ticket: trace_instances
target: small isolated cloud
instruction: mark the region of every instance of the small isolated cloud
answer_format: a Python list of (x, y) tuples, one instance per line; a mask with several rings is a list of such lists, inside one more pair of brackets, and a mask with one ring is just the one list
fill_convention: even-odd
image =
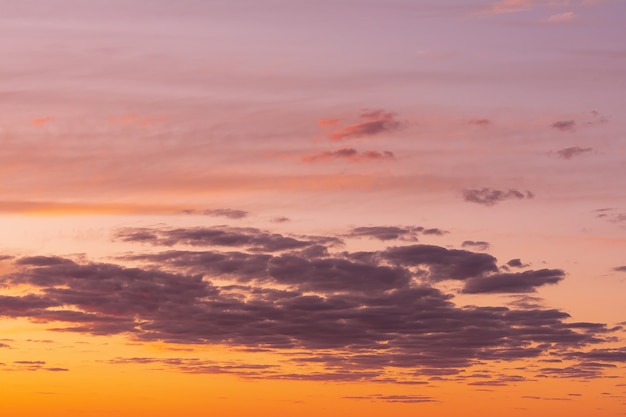
[(355, 124), (350, 125), (339, 128), (331, 132), (328, 137), (331, 141), (338, 142), (350, 139), (379, 135), (380, 134), (397, 130), (400, 128), (400, 122), (396, 120), (394, 112), (387, 112), (381, 109), (375, 110), (363, 110), (359, 116), (360, 122)]
[(278, 217), (276, 217), (271, 220), (274, 223), (283, 223), (290, 222), (291, 220), (290, 218), (282, 216)]
[(507, 262), (507, 266), (511, 267), (520, 268), (527, 266), (523, 264), (519, 258), (515, 258), (517, 259), (512, 259)]
[(625, 266), (621, 266), (617, 267), (614, 268), (614, 271), (621, 272), (626, 272), (626, 264)]
[(333, 160), (347, 160), (353, 162), (358, 162), (372, 160), (391, 160), (396, 159), (394, 154), (389, 151), (368, 151), (360, 152), (352, 148), (341, 148), (335, 151), (325, 151), (315, 154), (305, 155), (301, 157), (301, 161), (306, 163), (330, 161)]
[(569, 12), (565, 12), (552, 15), (548, 17), (547, 22), (552, 23), (560, 23), (570, 21), (576, 18), (576, 14), (570, 11)]
[(348, 396), (342, 397), (345, 399), (362, 400), (391, 402), (394, 403), (426, 403), (435, 402), (439, 401), (433, 398), (434, 397), (419, 395), (390, 395), (372, 394), (374, 395), (358, 396)]
[(523, 192), (515, 189), (503, 190), (499, 190), (488, 188), (484, 188), (480, 189), (469, 189), (463, 190), (463, 197), (465, 201), (476, 203), (488, 206), (492, 206), (502, 201), (512, 199), (530, 199), (534, 198), (534, 194), (532, 192), (528, 191)]
[(319, 119), (318, 121), (318, 125), (321, 127), (325, 127), (334, 126), (338, 124), (340, 120), (341, 119), (333, 118), (326, 118), (324, 119)]
[(494, 3), (490, 5), (484, 14), (489, 15), (494, 15), (511, 13), (515, 13), (525, 11), (531, 8), (533, 2), (530, 0), (502, 0)]
[(38, 118), (35, 118), (31, 120), (31, 124), (35, 126), (42, 126), (52, 121), (52, 118), (48, 116), (44, 117)]
[(568, 160), (585, 153), (591, 152), (594, 149), (590, 147), (588, 148), (583, 148), (576, 146), (574, 147), (570, 147), (562, 149), (556, 152), (556, 155), (560, 158)]
[(492, 124), (492, 121), (489, 119), (483, 118), (480, 118), (476, 119), (472, 119), (468, 120), (467, 124), (479, 126), (486, 127)]
[(563, 120), (561, 121), (557, 121), (552, 124), (551, 127), (558, 130), (565, 131), (572, 131), (575, 129), (576, 123), (574, 120)]
[(232, 219), (240, 219), (248, 216), (249, 213), (247, 211), (230, 209), (212, 209), (208, 210), (203, 210), (203, 214), (210, 216), (221, 217), (226, 217)]
[(473, 241), (467, 240), (463, 242), (461, 246), (465, 248), (471, 248), (479, 250), (488, 250), (490, 246), (491, 245), (487, 242), (483, 241)]

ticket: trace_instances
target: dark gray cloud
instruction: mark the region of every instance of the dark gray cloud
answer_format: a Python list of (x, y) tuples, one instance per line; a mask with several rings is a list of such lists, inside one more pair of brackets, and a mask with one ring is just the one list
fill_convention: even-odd
[(203, 227), (170, 229), (128, 228), (119, 229), (115, 234), (116, 239), (128, 242), (148, 243), (160, 246), (171, 246), (179, 244), (204, 247), (218, 246), (247, 248), (251, 250), (272, 252), (277, 251), (300, 249), (316, 245), (340, 245), (343, 241), (334, 237), (313, 237), (309, 236), (303, 237), (304, 240), (264, 231), (254, 228), (238, 228), (223, 226)]
[[(227, 248), (260, 248), (264, 251), (168, 250), (156, 253), (137, 253), (117, 259), (118, 264), (80, 261), (54, 256), (36, 256), (13, 259), (14, 272), (0, 276), (0, 286), (32, 288), (31, 294), (0, 296), (0, 316), (28, 319), (47, 324), (54, 331), (104, 335), (121, 334), (139, 341), (160, 341), (179, 344), (217, 344), (253, 351), (266, 351), (285, 355), (287, 361), (316, 371), (286, 372), (283, 367), (186, 360), (157, 362), (189, 373), (231, 373), (250, 378), (350, 381), (369, 380), (410, 384), (428, 377), (459, 374), (460, 370), (473, 364), (524, 359), (554, 358), (588, 363), (578, 366), (590, 375), (601, 376), (604, 368), (589, 364), (609, 362), (604, 357), (621, 358), (622, 351), (601, 351), (599, 344), (611, 339), (613, 330), (600, 323), (569, 323), (567, 313), (526, 304), (516, 308), (502, 307), (456, 306), (452, 295), (432, 286), (443, 280), (461, 280), (467, 293), (524, 293), (562, 280), (562, 270), (527, 271), (514, 274), (501, 273), (495, 258), (489, 254), (418, 244), (392, 247), (378, 251), (330, 253), (327, 246), (315, 242), (336, 242), (335, 238), (296, 239), (255, 229), (192, 228), (188, 229), (122, 229), (117, 237), (125, 241), (169, 246), (183, 245), (204, 246), (225, 239)], [(494, 384), (513, 383), (500, 375), (485, 380)], [(540, 371), (545, 375), (563, 375), (546, 367)], [(149, 358), (127, 363), (157, 363)], [(369, 229), (375, 235), (394, 230)]]
[(512, 259), (507, 262), (507, 266), (509, 267), (518, 268), (522, 268), (528, 265), (524, 265), (519, 258), (515, 258), (517, 259)]
[(517, 273), (498, 274), (486, 276), (481, 276), (473, 277), (467, 280), (462, 291), (465, 293), (477, 294), (478, 293), (522, 293), (535, 292), (537, 287), (549, 284), (556, 284), (564, 278), (564, 272), (560, 270), (542, 269), (543, 270), (528, 271)]
[(590, 147), (586, 148), (582, 148), (577, 146), (575, 147), (570, 147), (566, 148), (556, 151), (556, 155), (560, 158), (568, 160), (572, 158), (592, 151), (594, 149)]
[(534, 198), (534, 194), (532, 192), (528, 191), (523, 192), (515, 189), (504, 190), (500, 190), (488, 188), (484, 188), (480, 189), (469, 189), (463, 190), (462, 194), (465, 201), (476, 203), (488, 206), (492, 206), (503, 201), (513, 199), (530, 199)]
[(335, 130), (329, 134), (328, 138), (332, 141), (338, 142), (350, 139), (377, 135), (388, 132), (392, 132), (399, 129), (401, 124), (395, 117), (395, 113), (385, 111), (381, 109), (375, 110), (363, 110), (359, 116), (360, 122), (352, 125), (345, 126)]
[(479, 277), (489, 273), (497, 272), (496, 258), (490, 255), (462, 250), (449, 249), (432, 245), (411, 245), (407, 246), (393, 247), (381, 253), (383, 258), (397, 265), (420, 267), (427, 267), (429, 271), (423, 271), (431, 281), (438, 281), (450, 279), (463, 280), (473, 277)]
[(358, 162), (378, 160), (392, 160), (396, 159), (395, 155), (390, 151), (381, 151), (371, 150), (360, 152), (353, 148), (341, 148), (334, 151), (323, 151), (315, 154), (303, 155), (300, 161), (310, 163), (337, 160), (345, 160), (353, 162)]
[(625, 266), (621, 266), (617, 267), (614, 268), (614, 271), (621, 272), (626, 272), (626, 264)]
[(565, 131), (572, 131), (575, 129), (576, 123), (574, 120), (560, 120), (562, 121), (557, 121), (552, 124), (551, 127), (558, 130)]
[(246, 211), (242, 210), (238, 210), (228, 208), (224, 209), (215, 209), (203, 210), (203, 214), (211, 216), (222, 217), (226, 217), (232, 219), (239, 219), (247, 217), (250, 214)]
[(471, 248), (479, 250), (488, 250), (490, 246), (491, 245), (487, 242), (483, 241), (470, 241), (468, 240), (463, 242), (461, 246), (465, 248)]
[(417, 241), (420, 234), (442, 236), (448, 232), (437, 228), (429, 228), (409, 226), (410, 227), (386, 226), (365, 226), (353, 228), (345, 237), (367, 237), (383, 241), (394, 240)]

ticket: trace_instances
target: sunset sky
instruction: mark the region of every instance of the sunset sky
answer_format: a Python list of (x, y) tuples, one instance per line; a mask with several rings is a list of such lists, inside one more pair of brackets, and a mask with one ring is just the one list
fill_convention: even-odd
[(73, 416), (229, 416), (375, 417), (626, 416), (626, 0), (0, 0), (0, 415), (8, 417)]

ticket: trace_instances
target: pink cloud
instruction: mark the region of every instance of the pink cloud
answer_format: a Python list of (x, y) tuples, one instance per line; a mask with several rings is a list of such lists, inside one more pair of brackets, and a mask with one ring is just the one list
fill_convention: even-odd
[(394, 131), (400, 128), (400, 124), (395, 118), (395, 113), (391, 112), (387, 112), (381, 109), (375, 110), (363, 110), (359, 116), (360, 122), (337, 129), (330, 133), (329, 140), (337, 142), (360, 137), (377, 135), (382, 133)]
[(547, 19), (547, 22), (552, 23), (560, 23), (570, 21), (577, 17), (576, 16), (573, 12), (569, 11), (570, 12), (566, 12), (552, 15)]
[(354, 162), (358, 162), (370, 160), (388, 160), (395, 159), (395, 155), (389, 151), (368, 151), (360, 152), (352, 148), (341, 148), (335, 151), (325, 151), (315, 154), (305, 155), (301, 157), (301, 161), (306, 163), (319, 162), (344, 159)]
[(514, 13), (527, 10), (531, 8), (532, 4), (532, 0), (501, 0), (491, 5), (488, 10), (486, 14), (493, 15), (499, 14)]

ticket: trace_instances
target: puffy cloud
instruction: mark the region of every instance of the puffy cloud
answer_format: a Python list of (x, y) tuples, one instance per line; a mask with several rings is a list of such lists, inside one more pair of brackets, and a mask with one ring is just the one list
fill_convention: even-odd
[(398, 130), (401, 126), (400, 122), (396, 120), (394, 112), (387, 112), (381, 109), (376, 110), (363, 110), (359, 116), (360, 122), (355, 124), (350, 125), (339, 128), (331, 132), (328, 137), (331, 141), (338, 142), (351, 139), (377, 135), (388, 132), (392, 132)]
[(529, 191), (524, 192), (514, 189), (504, 190), (500, 190), (488, 188), (483, 188), (481, 189), (469, 189), (463, 190), (463, 197), (465, 201), (476, 203), (488, 206), (492, 206), (502, 201), (513, 199), (530, 199), (534, 198), (534, 194)]
[(485, 274), (498, 271), (496, 264), (496, 258), (488, 254), (476, 253), (464, 250), (447, 249), (442, 247), (431, 245), (412, 245), (389, 248), (380, 255), (386, 259), (395, 264), (406, 266), (421, 266), (429, 268), (427, 275), (431, 281), (438, 281), (450, 279), (457, 280), (464, 280), (473, 277), (478, 277)]
[[(117, 236), (130, 242), (170, 245), (221, 246), (222, 238), (206, 232), (225, 231), (227, 246), (262, 248), (261, 252), (170, 249), (163, 252), (127, 255), (117, 260), (135, 267), (112, 263), (80, 262), (56, 256), (32, 256), (12, 260), (14, 271), (0, 277), (0, 285), (31, 287), (31, 293), (0, 297), (0, 315), (48, 323), (56, 331), (92, 334), (123, 334), (137, 340), (189, 344), (221, 344), (240, 349), (263, 350), (288, 354), (288, 360), (313, 370), (297, 373), (273, 366), (172, 359), (157, 362), (190, 373), (231, 373), (250, 378), (326, 380), (374, 380), (408, 384), (433, 375), (456, 375), (460, 368), (491, 361), (534, 359), (545, 357), (576, 361), (583, 352), (609, 339), (613, 330), (600, 323), (568, 323), (568, 313), (524, 304), (515, 308), (503, 307), (456, 306), (452, 295), (432, 286), (443, 280), (461, 280), (466, 293), (523, 293), (562, 280), (562, 270), (541, 270), (510, 274), (499, 272), (496, 259), (489, 254), (424, 245), (397, 246), (376, 251), (330, 253), (322, 242), (336, 242), (333, 236), (299, 240), (255, 229), (190, 228), (186, 229), (123, 229)], [(387, 233), (419, 230), (411, 227), (394, 229), (368, 229), (366, 235), (381, 236)], [(619, 360), (621, 352), (597, 350), (586, 361), (602, 362), (600, 353)], [(507, 384), (513, 380), (495, 375), (484, 383)], [(156, 359), (129, 359), (126, 363), (155, 363)], [(547, 368), (540, 371), (546, 375), (562, 375)], [(604, 368), (594, 367), (592, 375), (601, 376)], [(278, 255), (273, 251), (276, 247), (286, 249)]]

